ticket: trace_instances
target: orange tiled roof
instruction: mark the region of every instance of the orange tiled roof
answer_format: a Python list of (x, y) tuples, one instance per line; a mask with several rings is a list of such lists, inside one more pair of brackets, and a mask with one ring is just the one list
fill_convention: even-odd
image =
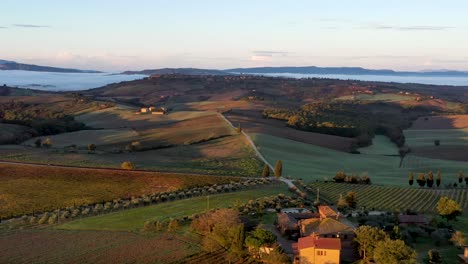
[(319, 249), (328, 249), (341, 250), (341, 240), (338, 238), (324, 238), (316, 237), (312, 235), (307, 237), (299, 238), (297, 245), (297, 246), (299, 250), (313, 247)]

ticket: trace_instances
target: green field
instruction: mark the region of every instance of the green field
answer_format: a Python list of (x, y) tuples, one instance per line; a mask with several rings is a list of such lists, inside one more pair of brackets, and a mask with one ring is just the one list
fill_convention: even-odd
[(88, 230), (132, 231), (138, 230), (142, 228), (145, 221), (154, 220), (167, 220), (171, 218), (180, 218), (202, 212), (208, 209), (228, 207), (247, 202), (250, 200), (268, 196), (276, 195), (280, 193), (287, 193), (287, 189), (286, 185), (282, 185), (275, 187), (270, 186), (263, 188), (237, 192), (214, 195), (207, 197), (199, 197), (169, 202), (151, 206), (139, 208), (93, 217), (86, 218), (81, 220), (77, 220), (58, 226), (59, 229)]
[(364, 207), (368, 210), (376, 209), (377, 210), (403, 211), (409, 209), (423, 213), (435, 213), (437, 203), (442, 196), (446, 196), (457, 201), (463, 208), (466, 212), (468, 209), (468, 192), (464, 189), (451, 189), (441, 190), (415, 187), (415, 184), (412, 188), (385, 186), (352, 184), (328, 182), (316, 182), (309, 185), (314, 192), (319, 188), (321, 197), (325, 198), (331, 202), (336, 203), (341, 195), (345, 195), (349, 190), (357, 192), (358, 208)]
[(411, 147), (434, 146), (434, 140), (439, 139), (441, 146), (449, 145), (456, 146), (468, 146), (468, 129), (427, 129), (423, 130), (417, 129), (410, 129), (404, 131), (406, 139), (406, 143)]
[(398, 148), (395, 143), (392, 142), (388, 137), (381, 135), (377, 135), (373, 138), (372, 143), (373, 144), (367, 147), (357, 149), (361, 154), (374, 155), (399, 155)]
[[(404, 186), (408, 186), (407, 179), (409, 172), (427, 172), (430, 170), (436, 171), (440, 170), (444, 175), (455, 177), (459, 171), (467, 168), (468, 166), (466, 162), (449, 161), (417, 157), (408, 154), (402, 168), (399, 168), (400, 158), (396, 156), (357, 154), (352, 154), (333, 150), (282, 138), (263, 134), (252, 134), (252, 138), (259, 150), (272, 165), (278, 160), (283, 160), (283, 175), (295, 178), (301, 178), (307, 182), (311, 182), (325, 178), (332, 179), (337, 171), (343, 170), (348, 173), (354, 173), (359, 174), (368, 173), (373, 183)], [(411, 162), (416, 159), (419, 162)], [(381, 147), (374, 147), (378, 149)]]

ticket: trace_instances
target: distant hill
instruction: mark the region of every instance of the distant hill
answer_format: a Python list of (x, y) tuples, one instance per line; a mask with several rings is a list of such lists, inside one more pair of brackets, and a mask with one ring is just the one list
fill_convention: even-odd
[(169, 74), (176, 74), (197, 75), (229, 75), (233, 74), (226, 71), (220, 70), (205, 69), (189, 68), (163, 68), (161, 69), (148, 69), (140, 71), (127, 71), (120, 73), (123, 74), (139, 74), (148, 75)]
[(51, 72), (72, 73), (100, 73), (99, 71), (89, 70), (84, 70), (65, 68), (51, 67), (47, 66), (43, 66), (28, 64), (16, 63), (18, 62), (4, 60), (0, 60), (0, 70), (19, 70), (28, 71), (47, 72)]
[(267, 67), (245, 68), (238, 68), (223, 70), (230, 73), (257, 74), (289, 73), (298, 74), (320, 74), (324, 75), (328, 74), (347, 75), (375, 75), (398, 76), (428, 76), (441, 77), (445, 76), (456, 77), (468, 77), (468, 72), (456, 71), (428, 71), (420, 72), (398, 71), (389, 70), (385, 69), (381, 70), (375, 70), (356, 67), (327, 67), (306, 66), (302, 67)]

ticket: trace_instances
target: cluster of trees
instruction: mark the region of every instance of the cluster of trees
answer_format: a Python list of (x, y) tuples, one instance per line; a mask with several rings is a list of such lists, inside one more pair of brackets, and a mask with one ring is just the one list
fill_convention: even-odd
[(357, 193), (353, 191), (349, 191), (344, 198), (340, 193), (340, 197), (338, 200), (337, 204), (338, 208), (343, 209), (349, 208), (354, 209), (357, 207)]
[[(221, 210), (212, 211), (198, 216), (192, 220), (191, 229), (195, 232), (202, 235), (202, 245), (205, 250), (209, 252), (213, 252), (219, 250), (223, 250), (227, 252), (227, 257), (230, 262), (239, 261), (249, 256), (262, 259), (264, 263), (273, 263), (269, 261), (274, 259), (274, 263), (289, 263), (289, 257), (281, 251), (279, 247), (275, 244), (276, 240), (276, 236), (270, 232), (264, 229), (258, 228), (247, 234), (243, 224), (240, 219), (238, 210), (232, 209), (219, 209)], [(262, 254), (260, 248), (265, 246), (273, 247), (273, 251), (268, 254)]]
[[(438, 171), (435, 180), (434, 179), (434, 175), (432, 171), (427, 172), (429, 173), (419, 173), (417, 178), (416, 179), (416, 183), (421, 187), (428, 186), (426, 187), (433, 188), (434, 186), (434, 182), (437, 187), (441, 186), (442, 179), (442, 175), (440, 171)], [(466, 182), (466, 185), (468, 185), (468, 175), (466, 178), (464, 175), (462, 171), (461, 170), (458, 174), (458, 184), (456, 183), (453, 184), (453, 187), (456, 187), (464, 181)], [(414, 183), (414, 173), (412, 172), (411, 171), (408, 177), (408, 182), (411, 187)]]
[(46, 138), (44, 141), (40, 138), (39, 138), (35, 140), (34, 144), (36, 148), (40, 148), (42, 147), (47, 148), (51, 148), (52, 146), (52, 140), (50, 138)]
[(24, 125), (32, 128), (39, 135), (51, 135), (60, 133), (69, 132), (85, 129), (87, 127), (82, 123), (76, 121), (72, 116), (65, 114), (63, 110), (57, 110), (47, 105), (33, 104), (29, 104), (22, 102), (13, 101), (6, 103), (0, 103), (0, 122), (5, 123)]
[(247, 215), (255, 215), (259, 216), (263, 215), (264, 210), (268, 208), (275, 209), (278, 213), (282, 208), (295, 207), (303, 207), (307, 202), (303, 198), (299, 196), (297, 197), (293, 197), (287, 196), (283, 194), (278, 194), (277, 196), (265, 197), (254, 200), (249, 200), (246, 204), (237, 205), (236, 207), (240, 213)]
[[(47, 212), (36, 212), (31, 215), (24, 215), (21, 217), (16, 219), (16, 223), (13, 219), (12, 223), (27, 224), (44, 224), (51, 223), (47, 220), (52, 216), (53, 220), (52, 224), (59, 220), (65, 220), (73, 218), (95, 215), (144, 206), (178, 199), (182, 199), (220, 193), (224, 193), (253, 187), (259, 185), (272, 183), (269, 179), (250, 179), (239, 182), (232, 182), (228, 184), (217, 185), (217, 184), (168, 192), (155, 193), (150, 195), (145, 195), (138, 197), (134, 197), (123, 199), (115, 199), (111, 201), (103, 202), (90, 205), (74, 206), (68, 207)], [(39, 222), (43, 217), (45, 220)], [(27, 219), (27, 221), (22, 221), (22, 219)]]
[(371, 180), (369, 176), (368, 175), (364, 175), (361, 177), (357, 175), (353, 174), (352, 175), (348, 175), (343, 171), (338, 171), (334, 177), (333, 178), (334, 181), (338, 183), (342, 183), (361, 184), (371, 184)]
[(417, 254), (411, 247), (407, 246), (403, 240), (399, 239), (392, 239), (388, 234), (378, 227), (374, 227), (363, 225), (354, 231), (356, 235), (355, 241), (357, 244), (358, 250), (365, 263), (369, 263), (372, 260), (377, 263), (395, 264), (406, 263), (410, 264), (412, 263), (417, 264)]

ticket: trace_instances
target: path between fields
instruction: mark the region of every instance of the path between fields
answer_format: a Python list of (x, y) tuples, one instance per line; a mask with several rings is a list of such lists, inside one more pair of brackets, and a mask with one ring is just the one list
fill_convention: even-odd
[[(269, 166), (272, 171), (274, 171), (274, 167), (267, 161), (257, 148), (251, 137), (246, 133), (242, 130), (241, 129), (241, 134), (245, 137), (254, 150), (256, 154), (263, 162)], [(288, 185), (289, 188), (293, 187), (297, 188), (295, 185), (293, 180), (287, 179), (283, 177), (281, 177), (278, 179)], [(222, 119), (224, 119), (229, 125), (235, 129), (237, 129), (223, 114), (219, 113), (218, 113)], [(275, 179), (274, 177), (271, 178)]]

